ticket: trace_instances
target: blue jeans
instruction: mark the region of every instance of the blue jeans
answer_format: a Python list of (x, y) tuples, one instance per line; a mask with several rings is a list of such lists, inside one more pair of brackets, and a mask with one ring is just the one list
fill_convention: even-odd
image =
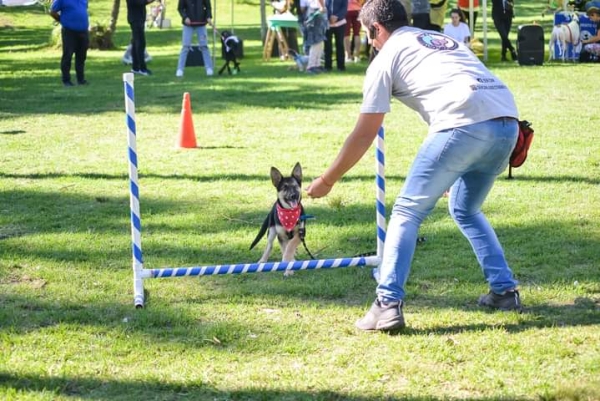
[(194, 33), (196, 34), (199, 47), (202, 53), (205, 69), (212, 69), (212, 61), (208, 46), (208, 40), (206, 26), (190, 26), (184, 25), (182, 33), (182, 47), (179, 58), (177, 69), (183, 71), (185, 67), (187, 56), (190, 50)]
[(499, 293), (515, 288), (517, 283), (505, 259), (503, 250), (493, 229), (481, 211), (481, 207), (497, 176), (505, 170), (518, 136), (518, 122), (511, 118), (501, 118), (430, 134), (423, 143), (408, 174), (404, 185), (394, 204), (385, 241), (382, 263), (379, 268), (379, 284), (376, 291), (379, 299), (385, 302), (404, 300), (406, 282), (408, 277), (417, 239), (419, 227), (444, 192), (450, 188), (449, 212), (463, 234), (469, 241), (492, 291)]

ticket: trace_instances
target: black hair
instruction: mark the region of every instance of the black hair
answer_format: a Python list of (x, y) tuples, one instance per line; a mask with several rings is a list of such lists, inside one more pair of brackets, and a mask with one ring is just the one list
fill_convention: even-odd
[(359, 19), (363, 25), (365, 25), (369, 31), (369, 36), (374, 37), (374, 23), (377, 23), (384, 27), (390, 33), (401, 27), (408, 25), (407, 15), (405, 9), (399, 0), (368, 0), (363, 6), (360, 12)]

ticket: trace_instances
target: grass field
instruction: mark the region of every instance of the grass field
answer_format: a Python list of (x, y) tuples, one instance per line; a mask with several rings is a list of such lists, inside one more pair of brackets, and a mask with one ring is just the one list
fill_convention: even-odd
[[(130, 36), (122, 4), (116, 41), (120, 49), (88, 52), (87, 87), (62, 88), (59, 69), (60, 51), (47, 46), (53, 24), (40, 7), (0, 8), (0, 400), (472, 400), (600, 400), (600, 148), (595, 65), (551, 63), (540, 67), (521, 67), (512, 63), (499, 63), (499, 38), (491, 31), (489, 66), (514, 92), (522, 118), (533, 122), (536, 134), (528, 161), (507, 181), (505, 172), (498, 180), (484, 208), (504, 246), (507, 257), (520, 282), (525, 313), (491, 313), (477, 308), (476, 299), (488, 290), (469, 246), (446, 212), (446, 199), (442, 199), (420, 231), (428, 240), (418, 247), (408, 286), (405, 312), (409, 328), (399, 336), (358, 333), (352, 326), (373, 300), (375, 286), (367, 267), (300, 272), (286, 279), (279, 273), (211, 277), (145, 280), (148, 297), (145, 309), (133, 308), (127, 148), (122, 75), (128, 69), (119, 61)], [(247, 250), (275, 197), (268, 175), (271, 165), (287, 173), (300, 160), (307, 180), (319, 175), (335, 155), (353, 125), (359, 108), (365, 64), (351, 64), (346, 73), (306, 76), (290, 69), (291, 61), (262, 62), (258, 2), (240, 2), (235, 5), (235, 32), (246, 41), (241, 75), (207, 78), (202, 69), (187, 68), (185, 79), (174, 78), (181, 33), (174, 3), (166, 6), (174, 28), (147, 32), (153, 77), (135, 78), (144, 260), (146, 269), (258, 261), (265, 241), (252, 251)], [(321, 258), (348, 256), (375, 250), (374, 161), (371, 151), (324, 199), (303, 201), (307, 212), (317, 217), (307, 225), (307, 246)], [(387, 204), (390, 208), (427, 128), (414, 113), (396, 102), (386, 121)], [(198, 149), (176, 148), (182, 94), (190, 91)], [(516, 25), (538, 20), (542, 1), (519, 5)], [(91, 21), (108, 21), (111, 1), (90, 2)], [(217, 25), (228, 28), (231, 20), (229, 4), (218, 4)], [(550, 27), (550, 16), (540, 22)]]

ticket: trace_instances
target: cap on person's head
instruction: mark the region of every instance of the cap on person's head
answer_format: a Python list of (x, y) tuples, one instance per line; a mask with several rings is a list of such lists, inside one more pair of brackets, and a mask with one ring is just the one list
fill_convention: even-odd
[(593, 13), (600, 14), (600, 1), (590, 1), (585, 4), (586, 15), (587, 14)]

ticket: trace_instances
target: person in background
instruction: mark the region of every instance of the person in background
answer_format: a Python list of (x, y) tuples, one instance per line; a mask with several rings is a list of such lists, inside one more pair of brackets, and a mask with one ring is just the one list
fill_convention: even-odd
[(444, 25), (444, 21), (447, 9), (448, 4), (447, 0), (429, 0), (430, 4), (430, 29), (439, 32), (441, 32)]
[(179, 57), (176, 73), (176, 77), (183, 77), (186, 62), (188, 54), (192, 45), (192, 38), (196, 34), (199, 48), (201, 52), (207, 76), (213, 76), (213, 70), (212, 61), (208, 45), (208, 39), (206, 25), (212, 25), (212, 10), (210, 0), (179, 0), (178, 7), (178, 11), (182, 19), (183, 28), (182, 35), (182, 46)]
[[(465, 20), (465, 22), (471, 31), (471, 36), (474, 37), (474, 33), (478, 14), (479, 6), (479, 0), (473, 0), (473, 20), (471, 26), (470, 15), (470, 0), (457, 0), (457, 6), (463, 13)], [(472, 26), (472, 31), (471, 29)]]
[(338, 71), (345, 71), (345, 57), (344, 38), (347, 22), (345, 18), (348, 10), (348, 0), (325, 0), (329, 24), (329, 26), (326, 32), (326, 39), (324, 45), (324, 55), (325, 71), (332, 71), (333, 45), (332, 41), (335, 39), (336, 58), (336, 66)]
[(451, 10), (450, 14), (451, 22), (445, 25), (444, 28), (443, 33), (461, 43), (463, 43), (469, 47), (470, 47), (470, 36), (471, 34), (469, 28), (464, 21), (463, 15), (460, 9), (456, 8)]
[(132, 49), (131, 53), (132, 63), (132, 67), (131, 72), (141, 75), (147, 76), (153, 74), (147, 67), (145, 59), (146, 41), (145, 34), (146, 12), (146, 6), (156, 0), (126, 0), (127, 6), (127, 19), (130, 26), (132, 36), (131, 41)]
[(306, 27), (304, 24), (304, 20), (305, 18), (304, 13), (305, 7), (302, 6), (302, 0), (293, 0), (292, 12), (295, 12), (297, 16), (300, 33), (303, 39), (301, 56), (302, 55), (308, 56), (309, 52), (310, 46), (306, 45)]
[[(336, 182), (359, 161), (374, 141), (394, 98), (419, 113), (429, 127), (429, 132), (417, 154), (393, 207), (386, 235), (375, 300), (364, 317), (355, 323), (359, 330), (395, 331), (406, 327), (403, 312), (406, 285), (417, 241), (419, 227), (433, 209), (445, 190), (451, 187), (448, 208), (451, 216), (472, 247), (489, 287), (489, 292), (479, 298), (478, 305), (494, 309), (521, 311), (521, 304), (517, 284), (496, 234), (481, 209), (497, 178), (506, 168), (518, 136), (518, 113), (513, 95), (503, 82), (490, 72), (470, 50), (445, 35), (408, 26), (406, 14), (399, 0), (369, 0), (363, 7), (359, 17), (373, 45), (379, 52), (368, 67), (363, 85), (363, 98), (356, 124), (330, 166), (306, 188), (308, 196), (315, 198), (326, 196)], [(401, 127), (388, 126), (386, 135), (401, 134)]]
[(85, 63), (87, 56), (87, 52), (89, 45), (89, 27), (88, 4), (88, 0), (54, 0), (50, 9), (50, 14), (54, 20), (58, 22), (61, 26), (62, 50), (61, 65), (62, 84), (67, 87), (73, 86), (70, 72), (73, 55), (75, 55), (75, 68), (77, 83), (80, 85), (85, 85), (89, 83), (85, 78)]
[(596, 34), (590, 38), (582, 40), (583, 48), (580, 54), (580, 61), (582, 62), (595, 61), (600, 60), (600, 1), (593, 1), (586, 4), (586, 14), (592, 22), (596, 23)]
[(422, 29), (431, 29), (430, 14), (430, 5), (429, 0), (412, 0), (412, 26)]
[(326, 38), (327, 24), (328, 24), (324, 0), (302, 0), (301, 5), (305, 19), (304, 23), (306, 30), (305, 44), (309, 47), (309, 58), (306, 70), (307, 74), (317, 74), (322, 72), (321, 63), (321, 59), (323, 52), (324, 42)]
[(509, 50), (513, 61), (517, 61), (518, 59), (517, 53), (512, 44), (509, 38), (511, 28), (514, 15), (514, 4), (513, 0), (492, 0), (492, 18), (495, 26), (501, 39), (501, 61), (507, 61), (506, 54)]
[(346, 62), (360, 62), (360, 53), (361, 39), (360, 35), (361, 29), (361, 25), (358, 16), (362, 5), (360, 0), (348, 0), (348, 10), (346, 16), (344, 43)]

